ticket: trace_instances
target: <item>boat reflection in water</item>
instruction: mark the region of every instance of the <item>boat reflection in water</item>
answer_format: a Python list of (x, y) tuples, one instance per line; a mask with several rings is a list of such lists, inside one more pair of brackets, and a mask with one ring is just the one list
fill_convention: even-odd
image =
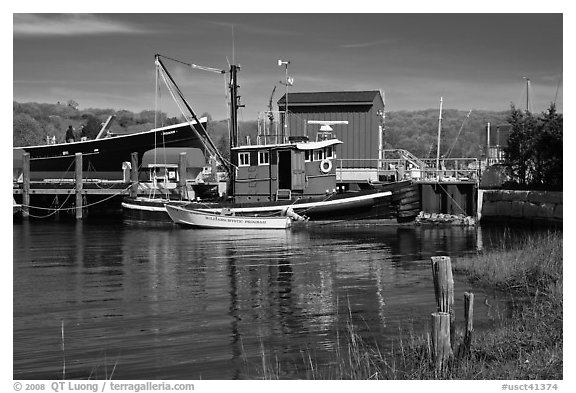
[[(430, 256), (441, 254), (456, 257), (476, 252), (476, 230), (467, 228), (436, 228), (329, 224), (319, 224), (289, 231), (248, 230), (244, 231), (141, 228), (116, 223), (87, 221), (83, 223), (20, 223), (14, 225), (14, 379), (61, 379), (63, 370), (62, 327), (65, 335), (66, 378), (105, 378), (114, 367), (114, 379), (221, 379), (254, 378), (261, 376), (262, 350), (277, 360), (282, 377), (307, 378), (301, 371), (302, 351), (310, 354), (319, 370), (330, 365), (337, 347), (343, 345), (348, 321), (367, 340), (377, 342), (382, 351), (388, 351), (402, 329), (424, 330), (435, 307), (429, 260)], [(480, 304), (475, 310), (475, 327), (481, 329), (492, 318)], [(456, 276), (455, 291), (459, 295), (471, 287)], [(461, 315), (462, 301), (456, 295), (456, 314)], [(474, 289), (478, 296), (483, 296), (483, 289)]]

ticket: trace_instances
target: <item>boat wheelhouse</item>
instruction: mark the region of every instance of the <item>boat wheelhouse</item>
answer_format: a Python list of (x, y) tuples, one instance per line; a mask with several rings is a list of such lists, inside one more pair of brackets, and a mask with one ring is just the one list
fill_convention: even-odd
[(336, 157), (336, 145), (343, 143), (339, 140), (332, 137), (323, 140), (310, 142), (303, 138), (294, 139), (290, 138), (287, 143), (262, 144), (248, 145), (232, 148), (232, 162), (237, 168), (234, 186), (234, 202), (239, 203), (264, 202), (281, 200), (304, 199), (316, 198), (331, 194), (336, 192), (336, 173), (333, 161)]

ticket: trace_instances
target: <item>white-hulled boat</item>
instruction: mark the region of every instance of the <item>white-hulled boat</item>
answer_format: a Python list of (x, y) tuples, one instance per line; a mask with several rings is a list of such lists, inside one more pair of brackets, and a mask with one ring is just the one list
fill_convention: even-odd
[(253, 215), (247, 216), (237, 215), (232, 213), (227, 209), (222, 209), (220, 213), (212, 212), (204, 212), (193, 209), (188, 209), (178, 206), (167, 204), (166, 209), (167, 213), (176, 224), (198, 228), (229, 229), (287, 229), (291, 227), (293, 219), (289, 216), (257, 216)]

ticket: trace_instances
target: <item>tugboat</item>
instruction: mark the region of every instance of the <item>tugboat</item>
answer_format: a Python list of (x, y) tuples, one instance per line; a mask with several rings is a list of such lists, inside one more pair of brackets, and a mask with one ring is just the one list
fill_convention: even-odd
[[(353, 191), (337, 187), (336, 176), (336, 146), (343, 142), (333, 136), (332, 126), (348, 123), (344, 121), (307, 121), (309, 125), (321, 125), (313, 142), (306, 136), (285, 136), (282, 116), (272, 116), (266, 112), (260, 116), (258, 135), (254, 144), (247, 137), (245, 145), (238, 142), (237, 110), (240, 106), (237, 81), (238, 66), (231, 65), (230, 72), (230, 161), (226, 160), (212, 145), (204, 144), (211, 156), (217, 158), (218, 164), (225, 170), (228, 187), (225, 197), (216, 201), (156, 200), (144, 200), (132, 197), (125, 198), (122, 205), (125, 211), (134, 216), (135, 212), (141, 212), (140, 216), (163, 220), (169, 219), (165, 205), (176, 207), (181, 220), (188, 209), (191, 214), (203, 213), (218, 214), (224, 209), (232, 214), (247, 215), (271, 215), (283, 212), (290, 208), (296, 214), (311, 220), (372, 219), (393, 218), (397, 208), (393, 204), (392, 192), (384, 187)], [(190, 106), (186, 106), (193, 115)]]

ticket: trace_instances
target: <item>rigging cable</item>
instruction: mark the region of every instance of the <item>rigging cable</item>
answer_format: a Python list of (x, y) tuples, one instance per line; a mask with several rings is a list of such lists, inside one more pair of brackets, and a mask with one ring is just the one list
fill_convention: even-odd
[(555, 106), (556, 104), (557, 98), (561, 82), (562, 76), (563, 75), (560, 75), (557, 86), (554, 100), (553, 102)]
[[(158, 133), (154, 132), (154, 169), (152, 179), (152, 191), (148, 196), (154, 198), (155, 196), (155, 191), (157, 183), (156, 178), (156, 173), (157, 151), (157, 134)], [(155, 107), (154, 124), (154, 128), (158, 127), (157, 117), (158, 113), (159, 90), (158, 79), (158, 67), (155, 62)]]
[[(161, 74), (168, 88), (184, 117), (187, 119), (185, 112), (182, 108), (174, 92), (174, 90), (182, 101), (182, 104), (186, 106), (186, 108), (200, 128), (200, 132), (197, 127), (193, 127), (199, 137), (199, 138), (206, 148), (215, 154), (226, 167), (227, 172), (230, 172), (234, 166), (231, 162), (223, 157), (214, 144), (214, 143), (190, 106), (185, 99), (182, 92), (173, 80), (170, 74), (165, 68), (159, 58), (157, 58), (157, 62), (161, 65)], [(192, 126), (190, 119), (189, 121), (190, 125)], [(170, 83), (166, 80), (169, 79)]]
[(462, 123), (462, 124), (454, 141), (452, 145), (445, 155), (445, 158), (448, 158), (452, 152), (453, 148), (454, 148), (457, 141), (462, 131), (464, 126), (470, 115), (472, 111), (473, 110), (469, 110), (469, 111)]

